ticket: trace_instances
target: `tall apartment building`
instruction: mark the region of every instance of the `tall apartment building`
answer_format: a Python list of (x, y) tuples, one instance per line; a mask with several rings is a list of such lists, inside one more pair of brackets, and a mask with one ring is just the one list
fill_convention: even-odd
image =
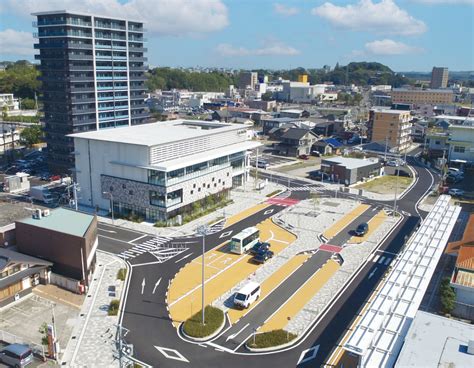
[(447, 88), (448, 80), (448, 68), (446, 67), (433, 67), (431, 76), (431, 80), (430, 87), (434, 89), (445, 88)]
[(410, 111), (384, 109), (380, 108), (375, 108), (370, 110), (369, 116), (368, 131), (367, 133), (369, 141), (382, 143), (386, 141), (390, 147), (394, 148), (399, 152), (404, 150), (410, 146), (411, 142), (412, 119)]
[(245, 89), (248, 85), (253, 91), (258, 82), (258, 73), (256, 72), (241, 72), (239, 75), (239, 79), (238, 86), (241, 89)]
[(425, 105), (429, 104), (434, 105), (439, 104), (443, 104), (447, 105), (452, 103), (454, 96), (453, 91), (449, 89), (425, 89), (427, 90), (419, 89), (394, 88), (391, 92), (392, 103), (407, 103), (419, 106), (420, 105)]
[(149, 118), (144, 101), (146, 89), (144, 85), (146, 65), (143, 23), (139, 22), (63, 11), (57, 11), (34, 13), (38, 20), (33, 25), (39, 28), (35, 36), (40, 41), (33, 46), (40, 51), (35, 57), (40, 63), (45, 122), (46, 141), (48, 146), (48, 163), (52, 172), (59, 173), (68, 171), (74, 167), (74, 150), (73, 141), (68, 134), (121, 126), (142, 124)]

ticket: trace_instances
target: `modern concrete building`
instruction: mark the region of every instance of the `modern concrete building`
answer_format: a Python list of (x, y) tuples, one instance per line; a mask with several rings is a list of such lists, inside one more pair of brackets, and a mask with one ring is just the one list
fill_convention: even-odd
[(13, 94), (0, 94), (0, 110), (2, 110), (6, 105), (7, 110), (11, 111), (12, 110), (19, 110), (19, 99), (15, 98)]
[(165, 221), (191, 211), (195, 202), (202, 201), (209, 196), (223, 196), (233, 187), (242, 185), (246, 179), (248, 151), (260, 146), (258, 142), (248, 141), (246, 125), (198, 121), (174, 120), (144, 125), (82, 133), (72, 135), (76, 149), (76, 169), (78, 181), (81, 188), (79, 203), (87, 206), (108, 209), (112, 202), (115, 215), (125, 217), (136, 216), (149, 221)]
[(385, 109), (381, 108), (370, 109), (367, 135), (370, 142), (387, 142), (391, 147), (396, 148), (399, 152), (404, 150), (410, 146), (411, 142), (412, 119), (410, 111)]
[(51, 283), (66, 285), (72, 279), (76, 286), (73, 290), (78, 291), (79, 283), (88, 287), (96, 262), (96, 251), (98, 243), (97, 230), (97, 217), (95, 216), (62, 208), (52, 210), (36, 210), (31, 217), (15, 222), (16, 244), (18, 251), (25, 254), (52, 262), (52, 278)]
[(375, 160), (369, 159), (361, 159), (342, 157), (335, 157), (333, 158), (322, 159), (321, 164), (321, 171), (329, 175), (333, 181), (345, 184), (346, 185), (351, 185), (366, 178), (380, 175), (382, 165), (376, 158)]
[(446, 67), (433, 67), (431, 76), (431, 80), (430, 87), (434, 89), (445, 88), (447, 87), (448, 81), (448, 68)]
[(474, 120), (470, 119), (466, 119), (462, 124), (451, 124), (448, 129), (449, 138), (448, 140), (449, 148), (449, 152), (448, 157), (449, 161), (453, 161), (458, 160), (459, 162), (472, 163), (474, 162)]
[(143, 124), (149, 116), (145, 108), (145, 65), (144, 30), (142, 22), (59, 10), (47, 12), (34, 13), (38, 20), (33, 23), (39, 29), (35, 36), (39, 41), (33, 46), (40, 51), (35, 57), (40, 63), (45, 122), (46, 142), (48, 146), (48, 163), (52, 172), (66, 172), (74, 168), (73, 141), (67, 135), (73, 133), (127, 125)]
[(254, 90), (258, 82), (258, 73), (256, 72), (242, 72), (239, 74), (239, 78), (238, 87), (241, 89), (245, 89), (250, 86), (250, 89)]
[(410, 326), (404, 339), (404, 343), (394, 367), (412, 368), (427, 367), (470, 367), (474, 366), (474, 357), (472, 349), (472, 342), (474, 335), (474, 328), (471, 324), (418, 310)]
[(450, 89), (416, 89), (398, 88), (394, 88), (391, 92), (392, 103), (406, 103), (416, 105), (416, 106), (430, 104), (434, 105), (443, 104), (452, 104), (454, 97), (453, 91)]

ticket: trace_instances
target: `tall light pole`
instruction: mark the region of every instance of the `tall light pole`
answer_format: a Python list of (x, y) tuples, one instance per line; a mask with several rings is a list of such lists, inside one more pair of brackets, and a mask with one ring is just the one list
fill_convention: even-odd
[(103, 194), (108, 194), (110, 197), (110, 203), (111, 211), (112, 223), (114, 226), (114, 209), (113, 204), (114, 206), (113, 196), (111, 192), (104, 191)]
[(208, 226), (206, 225), (200, 225), (197, 229), (197, 233), (202, 236), (202, 290), (202, 325), (206, 324), (205, 323), (205, 236), (207, 235), (208, 231)]

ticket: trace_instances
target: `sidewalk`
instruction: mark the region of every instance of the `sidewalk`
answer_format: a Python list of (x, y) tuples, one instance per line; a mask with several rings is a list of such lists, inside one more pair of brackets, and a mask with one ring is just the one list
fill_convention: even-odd
[[(194, 234), (198, 226), (203, 225), (210, 225), (220, 219), (230, 217), (241, 212), (246, 209), (251, 207), (268, 199), (266, 195), (278, 190), (282, 190), (286, 188), (279, 184), (269, 182), (261, 191), (254, 190), (255, 184), (254, 179), (251, 177), (244, 187), (240, 187), (230, 192), (230, 199), (234, 200), (231, 204), (214, 212), (180, 226), (160, 227), (154, 227), (152, 223), (142, 222), (144, 223), (136, 223), (122, 219), (115, 219), (114, 225), (126, 228), (158, 236), (169, 237), (188, 236)], [(103, 212), (99, 218), (100, 222), (112, 224), (112, 220), (108, 217), (104, 217)]]
[[(68, 343), (61, 360), (61, 365), (72, 367), (110, 367), (119, 366), (118, 361), (114, 358), (115, 352), (115, 338), (119, 316), (108, 316), (108, 306), (111, 300), (121, 298), (124, 283), (116, 278), (118, 270), (125, 267), (125, 263), (117, 257), (98, 251), (96, 267), (91, 285), (84, 303), (77, 323), (73, 330), (72, 336)], [(115, 286), (115, 293), (111, 292)]]

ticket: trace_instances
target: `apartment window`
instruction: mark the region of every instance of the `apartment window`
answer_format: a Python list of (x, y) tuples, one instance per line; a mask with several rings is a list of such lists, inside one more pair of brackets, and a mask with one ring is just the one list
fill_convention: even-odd
[(214, 183), (214, 187), (217, 187), (217, 183)]
[(465, 147), (459, 146), (454, 146), (454, 152), (457, 153), (465, 153)]
[(193, 187), (194, 188), (196, 188), (196, 184), (194, 182)]
[(198, 192), (201, 192), (201, 188), (198, 188)]
[(193, 195), (194, 191), (192, 190), (191, 189), (190, 194)]
[(150, 204), (153, 205), (161, 207), (165, 207), (165, 195), (157, 192), (155, 191), (151, 191), (149, 192), (150, 200)]

